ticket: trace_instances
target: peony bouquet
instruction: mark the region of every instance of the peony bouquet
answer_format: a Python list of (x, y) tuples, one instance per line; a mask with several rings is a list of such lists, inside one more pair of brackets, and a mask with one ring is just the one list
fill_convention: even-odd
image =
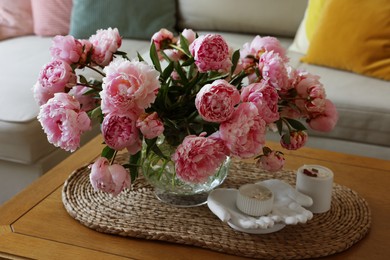
[[(334, 105), (327, 97), (318, 76), (292, 68), (284, 49), (276, 38), (255, 36), (252, 42), (244, 44), (240, 50), (233, 51), (221, 35), (215, 34), (197, 35), (192, 29), (186, 29), (178, 36), (163, 28), (151, 38), (149, 57), (128, 58), (126, 53), (119, 50), (122, 39), (117, 29), (109, 28), (105, 30), (99, 30), (87, 40), (76, 39), (71, 36), (55, 36), (50, 51), (52, 60), (41, 69), (37, 83), (33, 87), (34, 96), (40, 106), (38, 118), (50, 143), (68, 151), (74, 151), (79, 147), (81, 135), (91, 128), (92, 120), (97, 120), (101, 126), (101, 132), (106, 146), (91, 167), (91, 182), (95, 189), (118, 194), (138, 176), (138, 168), (142, 160), (142, 150), (161, 153), (157, 144), (160, 137), (176, 149), (170, 159), (174, 163), (177, 177), (186, 182), (201, 182), (211, 175), (227, 156), (235, 158), (256, 158), (258, 165), (272, 172), (281, 169), (284, 163), (283, 154), (265, 146), (266, 130), (279, 131), (281, 146), (292, 151), (303, 146), (308, 138), (305, 125), (317, 131), (329, 131), (335, 126), (338, 116)], [(126, 148), (130, 157), (129, 162), (123, 165), (113, 163), (117, 152)]]

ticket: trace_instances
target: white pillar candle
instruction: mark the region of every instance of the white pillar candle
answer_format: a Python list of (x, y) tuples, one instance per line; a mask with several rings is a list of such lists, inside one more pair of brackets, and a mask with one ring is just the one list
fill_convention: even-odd
[(312, 198), (313, 202), (312, 206), (306, 208), (314, 213), (323, 213), (329, 210), (331, 206), (332, 193), (333, 185), (333, 172), (329, 169), (325, 167), (318, 165), (303, 165), (297, 170), (296, 183), (296, 189), (300, 192)]

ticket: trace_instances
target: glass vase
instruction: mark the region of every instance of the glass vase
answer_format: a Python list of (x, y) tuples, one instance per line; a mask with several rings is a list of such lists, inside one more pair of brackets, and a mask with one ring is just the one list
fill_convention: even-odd
[(204, 183), (190, 183), (180, 180), (176, 175), (174, 162), (171, 159), (171, 155), (176, 151), (176, 146), (171, 146), (161, 138), (156, 143), (164, 156), (157, 154), (152, 150), (147, 152), (146, 145), (143, 145), (142, 156), (142, 171), (147, 182), (153, 186), (156, 197), (161, 201), (165, 203), (180, 207), (192, 207), (202, 205), (206, 203), (209, 192), (219, 186), (225, 179), (228, 173), (231, 159), (228, 156), (216, 171), (214, 175), (210, 176)]

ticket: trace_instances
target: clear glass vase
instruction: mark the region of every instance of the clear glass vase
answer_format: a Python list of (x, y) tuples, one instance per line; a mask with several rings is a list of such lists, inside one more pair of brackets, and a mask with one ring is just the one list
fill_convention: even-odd
[(228, 173), (231, 158), (228, 156), (216, 171), (215, 174), (209, 177), (206, 182), (193, 184), (182, 181), (176, 175), (174, 162), (171, 159), (171, 155), (175, 152), (176, 147), (170, 145), (162, 139), (159, 139), (157, 144), (162, 153), (164, 154), (165, 158), (152, 151), (147, 152), (146, 146), (144, 143), (142, 154), (142, 171), (145, 178), (154, 188), (155, 196), (161, 201), (173, 205), (181, 207), (190, 207), (202, 205), (206, 203), (209, 192), (219, 186), (225, 179)]

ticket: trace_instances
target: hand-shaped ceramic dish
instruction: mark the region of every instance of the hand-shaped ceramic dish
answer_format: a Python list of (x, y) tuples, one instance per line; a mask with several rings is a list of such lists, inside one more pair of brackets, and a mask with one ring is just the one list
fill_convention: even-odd
[(272, 210), (268, 215), (257, 217), (247, 215), (239, 210), (236, 205), (238, 189), (225, 188), (215, 189), (209, 194), (207, 204), (211, 211), (220, 219), (234, 229), (243, 232), (255, 234), (264, 234), (278, 231), (285, 227), (285, 225), (289, 225), (301, 223), (305, 223), (313, 217), (313, 213), (303, 207), (311, 206), (313, 202), (311, 198), (299, 192), (288, 184), (280, 180), (272, 179), (256, 183), (265, 186), (273, 192), (274, 196), (274, 202)]

